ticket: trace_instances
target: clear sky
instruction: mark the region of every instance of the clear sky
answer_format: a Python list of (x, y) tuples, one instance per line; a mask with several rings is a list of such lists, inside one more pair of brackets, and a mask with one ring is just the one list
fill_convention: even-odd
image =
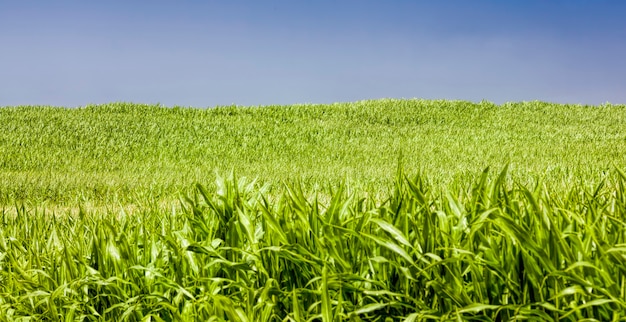
[(626, 104), (626, 1), (592, 0), (448, 0), (444, 1), (360, 0), (324, 0), (134, 1), (0, 0), (0, 105), (42, 105), (73, 106), (120, 101), (201, 107), (221, 105), (258, 105), (350, 101), (375, 98), (408, 98), (486, 100), (497, 102), (540, 100), (564, 103), (600, 104), (606, 102)]

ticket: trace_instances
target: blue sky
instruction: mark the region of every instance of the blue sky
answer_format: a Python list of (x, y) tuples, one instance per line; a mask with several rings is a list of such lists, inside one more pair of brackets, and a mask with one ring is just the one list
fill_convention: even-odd
[(625, 104), (626, 97), (626, 1), (581, 0), (439, 1), (366, 0), (312, 1), (283, 0), (251, 1), (72, 1), (2, 0), (0, 4), (0, 105), (40, 105), (73, 106), (121, 101), (202, 107), (221, 105), (259, 105), (305, 103), (326, 103), (388, 97), (399, 98), (456, 99), (475, 101), (486, 100), (497, 102), (540, 100), (564, 103), (600, 104), (606, 102)]

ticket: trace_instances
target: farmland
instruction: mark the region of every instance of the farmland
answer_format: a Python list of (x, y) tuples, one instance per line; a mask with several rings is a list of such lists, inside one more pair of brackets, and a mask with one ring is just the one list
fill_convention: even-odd
[(0, 108), (0, 204), (12, 206), (16, 201), (65, 205), (83, 203), (120, 204), (139, 203), (153, 199), (176, 200), (180, 192), (196, 182), (211, 184), (217, 171), (224, 174), (233, 169), (239, 177), (256, 178), (275, 187), (286, 181), (301, 180), (307, 190), (347, 179), (366, 190), (379, 191), (390, 184), (393, 179), (400, 154), (408, 174), (423, 171), (438, 185), (465, 179), (488, 166), (497, 170), (510, 163), (510, 173), (522, 181), (542, 177), (556, 185), (568, 187), (572, 182), (595, 182), (601, 174), (613, 168), (626, 166), (626, 129), (626, 108), (622, 106), (589, 106), (557, 105), (538, 102), (514, 103), (498, 106), (488, 102), (405, 100), (377, 100), (338, 104), (252, 107), (221, 107), (213, 109), (171, 108), (126, 103), (92, 106), (76, 109), (44, 107)]
[(36, 320), (134, 321), (221, 320), (263, 321), (508, 320), (517, 319), (575, 321), (587, 318), (601, 321), (626, 319), (626, 126), (626, 105), (581, 106), (531, 102), (497, 105), (487, 102), (407, 100), (387, 99), (334, 104), (251, 107), (231, 106), (203, 109), (120, 103), (71, 109), (50, 107), (0, 107), (0, 307), (0, 321), (13, 321), (29, 315)]

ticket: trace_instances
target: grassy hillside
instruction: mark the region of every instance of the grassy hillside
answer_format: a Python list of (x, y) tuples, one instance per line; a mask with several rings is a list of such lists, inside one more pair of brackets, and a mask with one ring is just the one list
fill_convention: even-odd
[[(0, 321), (62, 321), (502, 321), (519, 320), (564, 321), (622, 321), (626, 316), (626, 155), (626, 106), (574, 106), (533, 102), (502, 105), (452, 101), (380, 100), (338, 104), (253, 107), (222, 107), (204, 110), (119, 103), (73, 109), (42, 107), (0, 108)], [(215, 177), (230, 171), (257, 180)], [(488, 166), (502, 172), (479, 171)]]
[(91, 106), (75, 109), (44, 107), (0, 107), (0, 204), (11, 205), (17, 201), (44, 202), (63, 205), (89, 202), (107, 204), (113, 202), (125, 204), (152, 199), (164, 200), (176, 198), (179, 192), (194, 182), (212, 182), (216, 170), (223, 173), (233, 169), (241, 176), (256, 178), (271, 184), (299, 179), (308, 187), (335, 183), (346, 177), (369, 190), (378, 190), (390, 183), (401, 152), (408, 172), (424, 170), (435, 183), (443, 183), (458, 180), (489, 165), (497, 169), (510, 162), (510, 173), (520, 180), (545, 176), (548, 180), (565, 185), (574, 182), (595, 180), (613, 166), (626, 168), (626, 106), (575, 106), (534, 102), (499, 105), (457, 101), (394, 100), (388, 99), (335, 104), (252, 107), (221, 107), (209, 109), (173, 108), (125, 103)]

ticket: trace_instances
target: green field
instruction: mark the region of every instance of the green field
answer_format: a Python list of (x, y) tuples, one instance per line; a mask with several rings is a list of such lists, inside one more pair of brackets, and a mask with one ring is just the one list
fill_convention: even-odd
[(195, 182), (212, 183), (217, 171), (223, 174), (233, 170), (240, 176), (258, 179), (275, 187), (286, 181), (301, 180), (307, 189), (332, 184), (346, 178), (368, 190), (379, 190), (392, 181), (400, 153), (408, 173), (426, 172), (431, 180), (443, 184), (468, 177), (488, 166), (498, 169), (509, 163), (511, 174), (522, 180), (541, 177), (556, 184), (569, 186), (573, 182), (597, 180), (602, 173), (615, 167), (626, 168), (626, 106), (588, 106), (560, 105), (534, 102), (499, 105), (457, 101), (396, 100), (375, 100), (329, 105), (306, 105), (251, 107), (223, 107), (208, 109), (176, 108), (120, 103), (72, 109), (45, 107), (0, 107), (0, 204), (11, 205), (18, 201), (67, 205), (89, 202), (106, 204), (142, 202), (153, 198), (173, 200), (178, 198), (179, 192)]
[(500, 104), (455, 101), (397, 100), (388, 99), (334, 104), (195, 109), (119, 103), (71, 109), (50, 107), (0, 107), (0, 321), (48, 320), (53, 321), (195, 321), (342, 321), (502, 320), (601, 321), (626, 320), (626, 105), (579, 106), (533, 102)]

